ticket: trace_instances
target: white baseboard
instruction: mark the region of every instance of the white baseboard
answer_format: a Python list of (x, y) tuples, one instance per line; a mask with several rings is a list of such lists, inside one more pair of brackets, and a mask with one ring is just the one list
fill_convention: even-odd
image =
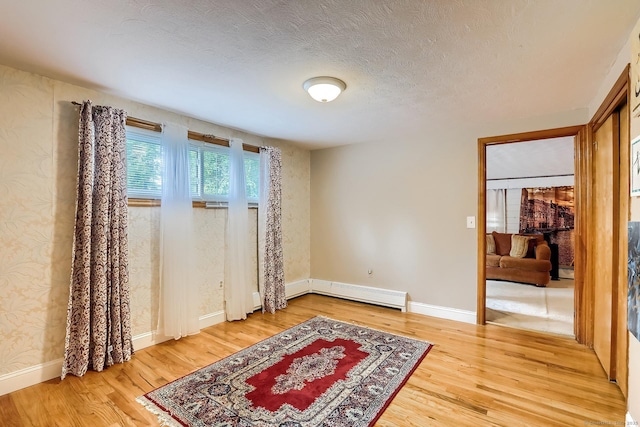
[(311, 289), (311, 279), (304, 280), (300, 280), (286, 285), (286, 298), (290, 299), (309, 293)]
[(221, 323), (225, 321), (225, 310), (221, 310), (216, 312), (210, 313), (199, 317), (199, 325), (200, 329), (202, 329)]
[[(286, 284), (285, 283), (285, 288), (286, 300), (290, 299), (306, 294), (310, 292), (310, 279), (306, 279)], [(254, 311), (260, 309), (262, 306), (261, 296), (260, 296), (259, 292), (253, 292), (252, 299), (253, 297)]]
[[(150, 346), (158, 344), (174, 338), (159, 334), (155, 331), (149, 331), (132, 337), (134, 351), (140, 350)], [(225, 321), (225, 314), (224, 310), (211, 313), (199, 317), (199, 328), (202, 329)]]
[(150, 331), (132, 337), (134, 351), (140, 350), (150, 346), (155, 345), (170, 339), (170, 337), (159, 335), (154, 331)]
[(254, 306), (254, 311), (260, 309), (262, 304), (261, 297), (259, 293), (260, 292), (253, 292), (252, 297), (253, 302)]
[(29, 367), (0, 376), (0, 395), (2, 395), (36, 384), (49, 380), (53, 378), (60, 377), (62, 370), (63, 358)]
[(628, 426), (637, 426), (638, 424), (633, 418), (629, 412), (626, 413), (625, 421), (625, 425)]
[(386, 306), (414, 313), (472, 324), (476, 324), (476, 313), (474, 312), (453, 308), (433, 305), (411, 301), (406, 301), (407, 293), (399, 291), (330, 281), (317, 279), (310, 279), (309, 282), (310, 287), (307, 293), (311, 293), (331, 296), (363, 302)]
[(459, 309), (433, 305), (417, 302), (409, 301), (408, 306), (408, 311), (412, 313), (422, 314), (423, 315), (445, 319), (474, 324), (476, 323), (476, 313), (471, 311), (463, 310)]
[[(0, 395), (2, 395), (55, 378), (60, 377), (62, 369), (63, 358), (33, 366), (16, 371), (0, 376)], [(152, 332), (147, 332), (132, 337), (133, 347), (135, 351), (172, 339), (172, 337), (168, 337)], [(219, 311), (199, 317), (199, 325), (201, 329), (220, 323), (224, 322), (225, 318), (224, 311)]]

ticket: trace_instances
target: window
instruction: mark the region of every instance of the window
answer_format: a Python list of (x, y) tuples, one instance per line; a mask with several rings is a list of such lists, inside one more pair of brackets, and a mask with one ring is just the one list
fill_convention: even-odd
[(127, 180), (128, 196), (132, 198), (141, 198), (160, 199), (162, 191), (162, 153), (160, 135), (156, 132), (127, 128), (127, 143), (126, 147), (127, 155)]
[(258, 153), (246, 152), (244, 154), (244, 162), (246, 182), (246, 194), (248, 201), (257, 203), (259, 198), (260, 167), (260, 156)]
[[(160, 199), (162, 191), (162, 148), (159, 134), (155, 132), (127, 128), (127, 180), (129, 197), (136, 198), (143, 198)], [(215, 201), (224, 202), (228, 200), (229, 190), (229, 148), (206, 143), (194, 142), (190, 143), (189, 152), (190, 182), (192, 199), (200, 201)], [(259, 187), (260, 167), (259, 154), (250, 152), (244, 152), (244, 160), (247, 198), (250, 203), (258, 203)]]
[(209, 201), (226, 201), (229, 193), (229, 149), (225, 147), (217, 146), (213, 144), (199, 143), (200, 144), (192, 143), (190, 146), (190, 158), (189, 156), (191, 194), (193, 199)]

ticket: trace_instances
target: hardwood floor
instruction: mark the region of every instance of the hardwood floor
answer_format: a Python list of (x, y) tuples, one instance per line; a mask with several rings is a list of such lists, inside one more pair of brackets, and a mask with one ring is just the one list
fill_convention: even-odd
[(110, 367), (101, 373), (90, 372), (81, 378), (71, 376), (62, 381), (55, 379), (0, 397), (0, 426), (158, 426), (157, 418), (135, 401), (136, 397), (316, 315), (321, 315), (428, 341), (434, 344), (433, 348), (378, 421), (376, 426), (522, 426), (585, 426), (589, 421), (601, 423), (623, 422), (626, 410), (624, 398), (616, 385), (608, 382), (593, 352), (569, 338), (524, 331), (494, 325), (476, 326), (316, 295), (307, 295), (290, 301), (287, 309), (274, 315), (256, 312), (243, 322), (224, 323), (202, 330), (200, 334), (137, 351), (130, 362)]

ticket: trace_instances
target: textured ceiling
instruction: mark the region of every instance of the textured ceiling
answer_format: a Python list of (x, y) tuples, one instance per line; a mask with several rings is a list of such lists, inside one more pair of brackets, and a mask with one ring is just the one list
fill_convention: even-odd
[(486, 163), (487, 179), (504, 179), (561, 176), (574, 174), (574, 138), (570, 137), (558, 138), (487, 146), (486, 151)]
[[(335, 0), (297, 1), (273, 0), (108, 0), (0, 0), (0, 63), (104, 91), (191, 116), (265, 136), (297, 141), (311, 147), (411, 138), (439, 129), (538, 116), (588, 107), (640, 14), (639, 0), (417, 0), (413, 1)], [(347, 90), (333, 103), (317, 104), (300, 88), (307, 78), (323, 75), (335, 76), (347, 82)]]

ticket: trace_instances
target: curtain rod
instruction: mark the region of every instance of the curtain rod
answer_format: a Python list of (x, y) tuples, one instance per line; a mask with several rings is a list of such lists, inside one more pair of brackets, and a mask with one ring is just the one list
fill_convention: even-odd
[[(230, 145), (230, 140), (212, 135), (203, 134), (198, 132), (188, 130), (188, 139), (195, 140), (227, 147), (231, 146)], [(243, 143), (242, 146), (243, 150), (256, 153), (261, 152), (259, 147)]]
[[(188, 139), (201, 141), (204, 142), (229, 147), (230, 145), (230, 140), (228, 139), (209, 134), (204, 134), (188, 130)], [(162, 132), (162, 124), (127, 116), (126, 125), (158, 132)], [(260, 152), (259, 147), (243, 143), (243, 150), (256, 153)], [(72, 105), (81, 106), (82, 104), (72, 100)]]
[[(129, 116), (127, 116), (126, 125), (153, 131), (158, 132), (162, 132), (162, 126), (161, 124)], [(73, 101), (72, 100), (72, 104), (77, 106), (81, 106), (83, 104)]]

